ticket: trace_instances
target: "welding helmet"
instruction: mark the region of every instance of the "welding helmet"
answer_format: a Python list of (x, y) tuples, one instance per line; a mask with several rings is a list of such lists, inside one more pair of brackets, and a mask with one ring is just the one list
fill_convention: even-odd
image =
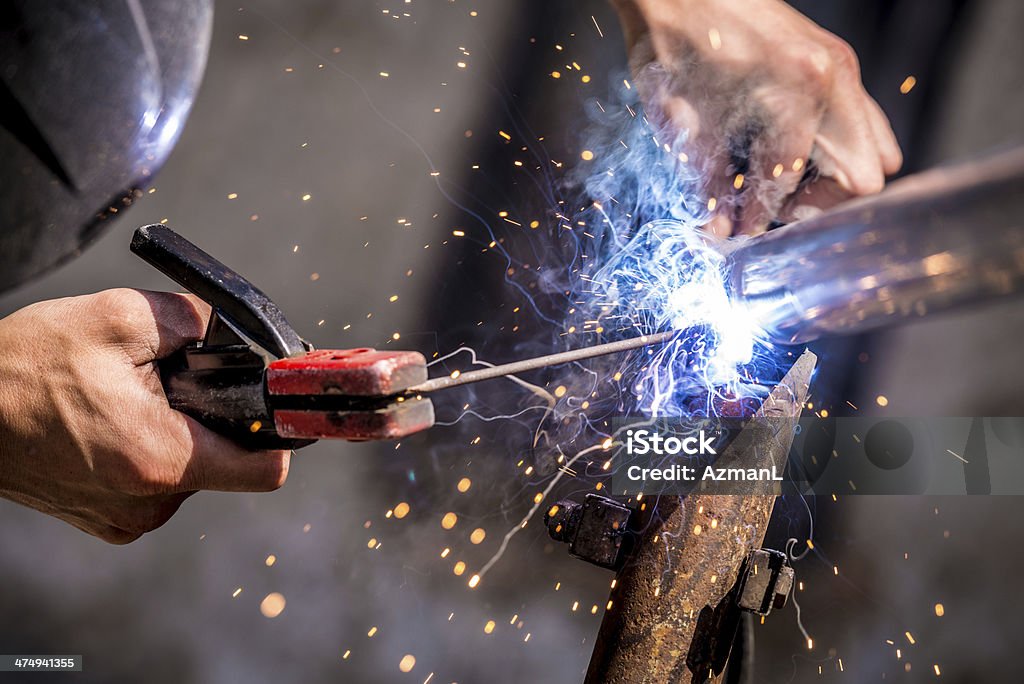
[(10, 0), (0, 3), (0, 292), (74, 257), (138, 196), (165, 160), (178, 137), (198, 89), (208, 53), (213, 16), (211, 0), (107, 0), (95, 3), (72, 0)]

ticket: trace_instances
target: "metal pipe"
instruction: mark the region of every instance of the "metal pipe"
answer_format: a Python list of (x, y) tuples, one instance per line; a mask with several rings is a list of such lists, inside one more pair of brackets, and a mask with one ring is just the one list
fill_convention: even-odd
[(823, 336), (859, 333), (917, 317), (1024, 290), (1024, 146), (980, 160), (937, 169), (902, 179), (877, 195), (844, 204), (826, 213), (726, 247), (734, 300), (745, 304), (754, 319), (777, 344), (805, 343)]
[[(733, 590), (747, 555), (762, 543), (777, 493), (775, 482), (751, 481), (744, 495), (695, 494), (685, 497), (661, 497), (631, 559), (617, 577), (609, 608), (604, 615), (586, 677), (585, 684), (683, 684), (714, 681), (723, 673), (739, 617)], [(715, 467), (785, 467), (816, 360), (815, 354), (805, 351), (755, 414), (774, 430), (743, 431), (721, 454)]]

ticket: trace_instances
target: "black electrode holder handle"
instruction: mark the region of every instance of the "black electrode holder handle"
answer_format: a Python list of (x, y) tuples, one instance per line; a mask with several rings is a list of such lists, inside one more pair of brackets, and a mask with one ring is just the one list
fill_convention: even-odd
[(137, 228), (131, 243), (131, 251), (145, 260), (183, 287), (210, 304), (216, 317), (224, 320), (264, 349), (279, 358), (298, 356), (307, 351), (307, 345), (287, 321), (284, 315), (273, 301), (247, 280), (166, 226), (155, 224)]
[(261, 291), (244, 278), (166, 226), (150, 225), (136, 229), (130, 250), (213, 307), (204, 340), (188, 345), (157, 363), (162, 384), (171, 407), (192, 417), (207, 427), (246, 447), (256, 450), (300, 447), (312, 441), (286, 439), (277, 435), (265, 385), (265, 369), (269, 357), (284, 358), (301, 355), (308, 351), (307, 345), (287, 321), (278, 307)]

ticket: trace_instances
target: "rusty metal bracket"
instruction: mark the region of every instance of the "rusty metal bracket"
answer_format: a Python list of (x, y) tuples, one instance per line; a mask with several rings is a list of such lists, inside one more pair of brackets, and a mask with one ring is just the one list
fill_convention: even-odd
[(768, 615), (773, 607), (781, 609), (787, 602), (794, 583), (794, 569), (789, 566), (786, 554), (779, 551), (767, 549), (759, 549), (752, 552), (746, 562), (737, 587), (737, 605), (742, 609), (763, 616)]
[(546, 512), (545, 521), (550, 535), (554, 540), (568, 543), (570, 554), (580, 559), (608, 569), (618, 569), (628, 552), (628, 536), (630, 519), (633, 512), (630, 508), (612, 499), (589, 493), (582, 504), (568, 500), (559, 501)]

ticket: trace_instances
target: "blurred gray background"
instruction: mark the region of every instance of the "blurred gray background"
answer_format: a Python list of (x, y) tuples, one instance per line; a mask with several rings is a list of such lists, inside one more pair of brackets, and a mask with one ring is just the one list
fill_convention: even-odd
[[(491, 172), (498, 131), (527, 124), (570, 150), (583, 98), (605, 95), (607, 80), (626, 64), (613, 12), (604, 2), (265, 2), (218, 5), (206, 80), (177, 149), (147, 194), (92, 249), (53, 274), (0, 298), (0, 315), (36, 300), (123, 286), (168, 289), (171, 284), (126, 249), (135, 226), (162, 220), (258, 283), (317, 346), (397, 345), (429, 352), (454, 349), (462, 333), (445, 336), (440, 322), (458, 318), (466, 301), (466, 328), (481, 320), (478, 292), (449, 286), (449, 274), (467, 259), (499, 281), (504, 265), (451, 242), (452, 228), (468, 225), (441, 190), (489, 197), (492, 211), (511, 208), (500, 182), (512, 164)], [(256, 495), (202, 493), (191, 498), (167, 525), (126, 547), (110, 547), (62, 523), (0, 501), (0, 652), (84, 653), (85, 671), (74, 679), (92, 682), (581, 682), (612, 575), (570, 558), (533, 523), (523, 530), (477, 590), (465, 584), (525, 512), (534, 491), (515, 464), (530, 435), (518, 427), (466, 423), (394, 444), (318, 443), (295, 456), (288, 485), (276, 493)], [(1023, 502), (1008, 498), (864, 498), (780, 502), (771, 537), (807, 537), (808, 507), (819, 522), (815, 553), (797, 565), (803, 621), (816, 643), (807, 651), (790, 607), (758, 626), (758, 681), (919, 681), (934, 677), (934, 663), (952, 681), (1017, 681), (1021, 598), (1015, 584)], [(943, 116), (909, 162), (921, 165), (1005, 142), (983, 110), (999, 111), (1003, 133), (1019, 124), (1020, 92), (1019, 3), (992, 1), (957, 19), (964, 33), (976, 36), (972, 56), (938, 67), (931, 78), (949, 85), (927, 107)], [(951, 372), (942, 348), (928, 351), (933, 365), (898, 383), (884, 365), (886, 344), (862, 342), (880, 361), (860, 370), (857, 404), (884, 390), (900, 415), (913, 415), (916, 396), (964, 398), (971, 376)], [(574, 59), (593, 74), (593, 89), (565, 85), (559, 101), (546, 102), (526, 85)], [(881, 102), (899, 108), (898, 85), (913, 68), (896, 55), (871, 83)], [(259, 603), (273, 591), (288, 602), (279, 617), (263, 617)], [(918, 382), (938, 369), (955, 383), (946, 393)], [(997, 357), (989, 361), (1014, 388), (1021, 372)], [(952, 402), (934, 411), (978, 412), (978, 404)], [(860, 54), (885, 52), (868, 29)], [(916, 113), (897, 123), (907, 149)], [(402, 501), (412, 510), (401, 520), (385, 515)], [(451, 531), (439, 525), (448, 510), (460, 517)], [(1017, 303), (984, 320), (1020, 315)], [(945, 333), (922, 326), (916, 334), (933, 341)], [(477, 526), (488, 534), (479, 546), (468, 541)], [(416, 657), (411, 673), (398, 668), (407, 653)], [(455, 487), (464, 476), (473, 481), (465, 494)], [(452, 571), (459, 559), (468, 565), (463, 576)], [(861, 15), (860, 3), (839, 4)]]

